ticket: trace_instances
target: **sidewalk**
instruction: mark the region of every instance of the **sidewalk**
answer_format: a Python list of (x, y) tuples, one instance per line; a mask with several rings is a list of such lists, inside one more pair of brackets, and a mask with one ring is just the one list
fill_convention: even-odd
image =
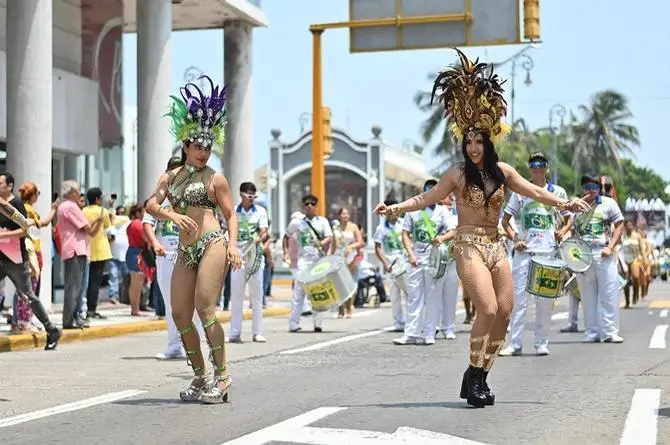
[[(66, 343), (121, 336), (145, 332), (162, 331), (167, 329), (167, 323), (165, 319), (161, 319), (150, 313), (142, 317), (130, 317), (130, 306), (121, 304), (111, 304), (101, 292), (101, 301), (98, 310), (107, 320), (89, 320), (90, 327), (83, 329), (64, 330), (60, 342)], [(46, 336), (40, 325), (33, 330), (11, 335), (9, 326), (4, 316), (0, 321), (0, 352), (6, 352), (36, 348), (44, 348)], [(264, 317), (287, 316), (290, 312), (290, 289), (283, 286), (274, 286), (273, 291), (274, 297), (267, 299), (267, 306), (264, 310)], [(52, 305), (50, 317), (60, 327), (62, 318), (62, 304), (56, 302)], [(225, 323), (230, 321), (230, 311), (217, 313), (218, 321)], [(245, 321), (251, 319), (251, 309), (245, 309), (244, 314)], [(248, 299), (244, 305), (248, 308)]]

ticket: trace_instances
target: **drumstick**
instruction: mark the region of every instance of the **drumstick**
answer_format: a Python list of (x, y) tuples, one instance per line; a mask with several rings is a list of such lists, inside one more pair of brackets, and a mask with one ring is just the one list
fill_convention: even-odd
[(22, 229), (27, 231), (28, 235), (33, 239), (39, 238), (40, 235), (39, 230), (34, 224), (30, 224), (26, 218), (13, 206), (4, 199), (0, 198), (0, 213), (1, 213), (14, 222)]

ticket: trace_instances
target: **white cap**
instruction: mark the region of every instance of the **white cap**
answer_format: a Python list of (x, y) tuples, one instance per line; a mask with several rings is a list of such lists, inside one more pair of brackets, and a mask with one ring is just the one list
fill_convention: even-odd
[(291, 214), (291, 218), (290, 219), (292, 220), (296, 219), (300, 219), (304, 218), (305, 215), (299, 211), (296, 211)]

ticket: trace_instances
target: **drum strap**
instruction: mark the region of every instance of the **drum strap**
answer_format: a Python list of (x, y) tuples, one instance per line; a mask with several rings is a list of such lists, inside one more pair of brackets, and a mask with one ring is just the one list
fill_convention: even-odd
[(435, 236), (436, 235), (435, 231), (434, 224), (429, 218), (425, 209), (424, 208), (421, 212), (421, 216), (424, 224), (428, 233), (430, 239), (432, 240)]
[(321, 241), (322, 239), (322, 237), (316, 230), (307, 218), (304, 218), (304, 220), (315, 235), (317, 239), (317, 240)]

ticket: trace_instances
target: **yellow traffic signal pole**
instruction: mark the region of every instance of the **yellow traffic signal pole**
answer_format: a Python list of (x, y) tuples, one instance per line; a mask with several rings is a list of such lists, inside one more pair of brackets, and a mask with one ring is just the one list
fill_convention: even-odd
[(326, 217), (325, 175), (323, 140), (322, 103), (322, 77), (321, 54), (321, 37), (323, 30), (317, 29), (311, 30), (313, 37), (313, 100), (312, 123), (312, 164), (311, 187), (311, 193), (318, 198), (316, 214), (322, 216)]

